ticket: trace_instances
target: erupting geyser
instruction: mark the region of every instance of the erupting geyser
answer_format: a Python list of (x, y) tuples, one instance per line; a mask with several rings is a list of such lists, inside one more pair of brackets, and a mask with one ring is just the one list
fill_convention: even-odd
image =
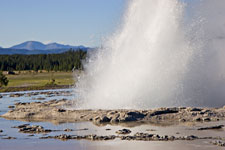
[(129, 4), (128, 8), (124, 16), (123, 24), (104, 44), (96, 53), (90, 55), (89, 61), (85, 66), (85, 74), (81, 76), (76, 88), (76, 92), (78, 92), (78, 101), (76, 101), (76, 108), (101, 109), (110, 109), (131, 108), (140, 109), (169, 106), (223, 106), (225, 103), (225, 40), (225, 0), (213, 0), (197, 0), (192, 2), (177, 0), (132, 0)]

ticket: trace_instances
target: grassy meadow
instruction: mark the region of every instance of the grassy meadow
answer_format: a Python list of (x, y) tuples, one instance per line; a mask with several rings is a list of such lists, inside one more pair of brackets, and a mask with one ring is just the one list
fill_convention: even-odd
[[(25, 71), (21, 71), (19, 72), (14, 72), (17, 74), (13, 75), (7, 75), (5, 72), (7, 79), (8, 77), (9, 82), (7, 87), (4, 87), (0, 89), (0, 92), (17, 91), (31, 90), (40, 89), (46, 89), (54, 87), (57, 88), (57, 87), (70, 86), (74, 85), (75, 81), (74, 78), (74, 74), (77, 74), (78, 72), (75, 73), (71, 72), (39, 72)], [(54, 79), (54, 85), (51, 85), (51, 84)]]

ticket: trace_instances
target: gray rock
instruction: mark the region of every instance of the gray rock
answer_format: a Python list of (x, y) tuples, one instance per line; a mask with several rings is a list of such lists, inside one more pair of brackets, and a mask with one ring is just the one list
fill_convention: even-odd
[(14, 94), (10, 94), (10, 97), (20, 97), (24, 95), (25, 94), (20, 93), (16, 93)]
[(218, 140), (219, 141), (214, 141), (212, 142), (213, 144), (218, 146), (225, 147), (225, 142)]
[(119, 121), (118, 117), (114, 117), (116, 118), (112, 118), (110, 122), (113, 124), (118, 123), (119, 123), (120, 119)]
[(211, 121), (211, 118), (207, 118), (209, 117), (205, 118), (204, 117), (203, 121), (207, 122)]
[(70, 132), (74, 130), (72, 129), (67, 129), (69, 128), (63, 130), (66, 132)]
[(184, 137), (186, 141), (187, 140), (193, 140), (198, 139), (198, 137), (193, 135), (189, 135), (191, 136), (186, 136)]
[(193, 108), (189, 111), (202, 111), (202, 109), (200, 108)]
[(11, 140), (12, 139), (16, 139), (16, 137), (12, 137), (8, 136), (9, 137), (4, 137), (1, 139), (6, 139)]
[(179, 109), (177, 108), (166, 108), (166, 109), (154, 111), (154, 112), (150, 114), (151, 117), (154, 116), (168, 114), (174, 113), (178, 113), (179, 111)]
[(8, 108), (15, 108), (15, 106), (8, 106)]
[(62, 112), (66, 112), (66, 110), (64, 109), (58, 109), (55, 111)]
[(179, 119), (179, 122), (186, 122), (186, 119), (182, 118), (183, 119)]
[(36, 99), (38, 100), (45, 100), (45, 98), (40, 97), (38, 98)]
[(131, 132), (131, 130), (127, 129), (124, 129), (116, 131), (117, 134), (130, 134)]
[(214, 126), (206, 127), (198, 128), (198, 130), (206, 130), (217, 129), (221, 129), (225, 126), (223, 125), (217, 125), (219, 126)]
[(29, 134), (31, 135), (27, 135), (30, 137), (34, 136), (34, 134)]
[(108, 123), (112, 120), (110, 119), (106, 116), (102, 116), (100, 117), (99, 116), (95, 117), (92, 121), (94, 122), (92, 123), (99, 124), (104, 123)]
[(198, 117), (194, 119), (196, 120), (195, 121), (199, 122), (204, 120), (201, 119), (203, 118)]
[(154, 129), (146, 129), (146, 131), (157, 131)]
[(144, 118), (146, 115), (141, 113), (142, 112), (136, 112), (132, 111), (134, 112), (128, 112), (127, 114), (127, 118), (126, 116), (125, 121), (136, 121), (136, 120)]
[(14, 128), (23, 128), (30, 125), (31, 124), (22, 124), (22, 125), (11, 127)]
[(13, 128), (18, 128), (19, 130), (19, 132), (26, 133), (39, 133), (37, 134), (42, 133), (48, 133), (53, 131), (49, 129), (44, 129), (44, 127), (38, 125), (34, 125), (30, 126), (29, 124), (23, 124), (25, 125), (21, 125)]
[(104, 117), (100, 118), (101, 120), (100, 121), (101, 123), (110, 122), (111, 118), (110, 120), (107, 116), (102, 116)]
[(174, 136), (170, 136), (169, 135), (168, 140), (172, 141), (176, 139), (176, 137)]
[(108, 128), (104, 130), (109, 131), (112, 130)]
[(155, 134), (151, 137), (153, 137), (153, 139), (159, 139), (161, 137), (159, 135)]

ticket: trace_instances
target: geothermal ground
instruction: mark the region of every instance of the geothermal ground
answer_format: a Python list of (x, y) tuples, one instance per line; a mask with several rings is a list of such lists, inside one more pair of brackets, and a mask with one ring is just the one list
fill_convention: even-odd
[(63, 109), (73, 106), (73, 102), (63, 99), (61, 100), (53, 100), (45, 102), (17, 103), (13, 106), (9, 107), (14, 108), (1, 116), (8, 119), (13, 119), (28, 120), (32, 121), (39, 120), (49, 121), (54, 120), (59, 122), (63, 122), (71, 121), (69, 122), (87, 121), (91, 121), (95, 124), (108, 124), (106, 123), (114, 124), (125, 123), (129, 122), (146, 123), (168, 123), (191, 122), (204, 122), (224, 120), (225, 118), (225, 106), (222, 108), (198, 108), (182, 107), (166, 108), (162, 108), (146, 110), (131, 110), (127, 109), (121, 110), (123, 109), (113, 110), (75, 110)]
[[(18, 130), (18, 134), (26, 134), (28, 139), (37, 136), (39, 140), (61, 140), (65, 142), (68, 141), (108, 141), (108, 143), (121, 141), (120, 145), (123, 145), (123, 142), (128, 141), (133, 141), (134, 144), (139, 141), (143, 141), (142, 145), (150, 144), (154, 144), (154, 142), (166, 142), (159, 144), (166, 146), (168, 141), (175, 144), (182, 142), (185, 144), (189, 143), (209, 146), (208, 149), (213, 148), (210, 146), (217, 146), (217, 148), (223, 148), (225, 145), (224, 129), (225, 121), (225, 107), (219, 108), (202, 108), (184, 107), (162, 108), (143, 110), (124, 109), (104, 110), (73, 110), (74, 101), (65, 98), (72, 95), (70, 91), (35, 91), (37, 92), (19, 93), (14, 93), (2, 94), (2, 102), (8, 98), (15, 99), (24, 99), (24, 97), (28, 97), (33, 98), (28, 102), (16, 100), (14, 105), (8, 105), (8, 112), (2, 113), (1, 117), (11, 121), (15, 120), (21, 122), (16, 124), (10, 124), (12, 129)], [(21, 137), (16, 134), (7, 135), (6, 133), (11, 129), (0, 129), (0, 136), (1, 140), (21, 140)], [(70, 127), (56, 128), (52, 126), (45, 127), (47, 126), (41, 125), (45, 122), (50, 122), (54, 124), (83, 124), (78, 128)], [(64, 98), (60, 97), (60, 99), (54, 96), (64, 95)], [(185, 148), (194, 148), (189, 145)], [(45, 97), (40, 97), (40, 95), (44, 95)], [(205, 146), (203, 149), (207, 149)]]

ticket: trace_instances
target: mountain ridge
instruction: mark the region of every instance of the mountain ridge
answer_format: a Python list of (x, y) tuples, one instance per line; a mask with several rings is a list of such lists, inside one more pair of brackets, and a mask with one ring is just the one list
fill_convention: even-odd
[(58, 49), (62, 49), (77, 48), (86, 48), (82, 45), (78, 46), (67, 45), (56, 43), (57, 42), (46, 44), (41, 43), (43, 42), (35, 41), (28, 41), (21, 43), (13, 46), (9, 48), (12, 49), (18, 49), (33, 50), (45, 50)]
[(0, 47), (0, 55), (5, 55), (22, 54), (30, 55), (33, 54), (54, 54), (61, 53), (65, 52), (69, 50), (75, 50), (73, 51), (80, 50), (86, 51), (90, 49), (92, 49), (91, 48), (83, 46), (84, 45), (76, 46), (67, 45), (56, 43), (54, 43), (44, 44), (40, 42), (36, 41), (27, 41), (20, 44), (15, 45), (9, 48), (4, 48)]

